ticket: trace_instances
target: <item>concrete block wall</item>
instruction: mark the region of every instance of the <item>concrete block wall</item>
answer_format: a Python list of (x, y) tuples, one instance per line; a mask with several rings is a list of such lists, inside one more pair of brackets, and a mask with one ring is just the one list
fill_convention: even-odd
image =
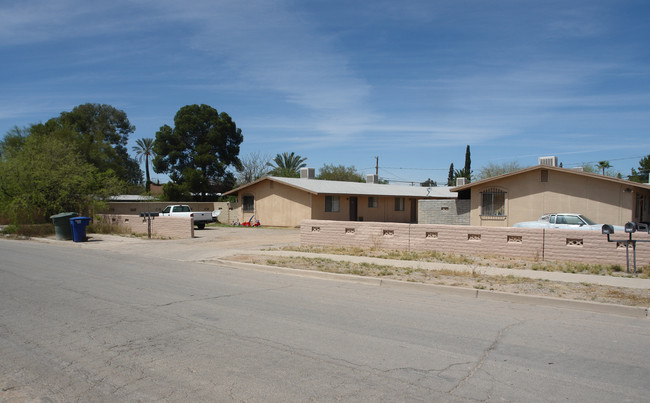
[(497, 228), (445, 225), (412, 225), (411, 234), (411, 246), (413, 251), (423, 251), (432, 250), (457, 254), (464, 254), (488, 256), (505, 256), (529, 259), (541, 258), (543, 234), (539, 231), (531, 229)]
[[(302, 222), (300, 238), (302, 246), (332, 247), (352, 247), (415, 251), (434, 251), (458, 254), (485, 256), (497, 256), (562, 262), (567, 261), (626, 265), (626, 249), (615, 242), (607, 242), (607, 238), (598, 231), (549, 230), (505, 227), (479, 227), (475, 226), (406, 224), (395, 223), (306, 220)], [(637, 265), (650, 265), (650, 242), (637, 242)], [(635, 233), (633, 239), (650, 241), (648, 234)], [(627, 234), (616, 234), (610, 239), (625, 239)], [(630, 261), (632, 266), (632, 251), (630, 247)]]
[[(194, 238), (194, 226), (193, 219), (181, 217), (155, 217), (151, 222), (151, 230), (152, 236), (168, 238)], [(105, 214), (100, 216), (107, 222), (119, 225), (131, 233), (140, 234), (148, 234), (148, 223), (144, 218), (134, 215), (117, 215)]]
[[(569, 231), (554, 229), (550, 229), (545, 232), (546, 238), (544, 251), (546, 260), (559, 261), (578, 261), (590, 263), (606, 263), (626, 265), (626, 248), (624, 243), (606, 241), (606, 237), (598, 231)], [(637, 265), (645, 265), (650, 264), (650, 242), (637, 242), (636, 249)], [(629, 240), (629, 235), (624, 233), (617, 233), (610, 236), (610, 240)], [(634, 233), (631, 239), (650, 241), (649, 234)], [(630, 266), (633, 266), (633, 250), (630, 244), (629, 252)]]
[(418, 224), (431, 224), (454, 225), (470, 225), (470, 220), (471, 200), (456, 200), (442, 199), (440, 200), (418, 200)]
[(112, 201), (107, 203), (107, 208), (106, 213), (116, 215), (137, 215), (142, 212), (161, 212), (168, 205), (174, 205), (178, 204), (189, 205), (192, 211), (211, 212), (219, 207), (223, 208), (228, 203), (222, 202), (120, 202)]

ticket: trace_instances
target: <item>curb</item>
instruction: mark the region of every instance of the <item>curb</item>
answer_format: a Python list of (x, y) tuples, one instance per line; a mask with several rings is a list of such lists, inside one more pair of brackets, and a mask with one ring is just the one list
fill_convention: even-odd
[(255, 264), (217, 259), (209, 261), (202, 261), (201, 263), (211, 264), (215, 263), (234, 268), (249, 269), (272, 273), (339, 281), (346, 281), (360, 284), (375, 285), (381, 287), (426, 291), (434, 291), (441, 294), (513, 303), (522, 303), (532, 305), (578, 310), (596, 313), (624, 316), (641, 319), (647, 319), (650, 314), (650, 308), (628, 306), (577, 300), (563, 299), (554, 297), (536, 296), (467, 288), (430, 284), (419, 283), (346, 274), (342, 274)]

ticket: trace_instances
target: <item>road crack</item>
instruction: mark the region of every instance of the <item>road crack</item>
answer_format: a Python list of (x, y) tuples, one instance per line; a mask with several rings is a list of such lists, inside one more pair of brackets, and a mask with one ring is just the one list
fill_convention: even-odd
[(499, 330), (496, 337), (490, 346), (484, 350), (482, 355), (479, 359), (474, 366), (465, 377), (458, 382), (452, 389), (448, 391), (448, 394), (452, 394), (466, 383), (480, 370), (482, 366), (489, 356), (490, 352), (494, 350), (499, 343), (503, 337), (505, 333), (515, 326), (521, 324), (521, 322), (517, 322), (509, 325)]
[(234, 297), (263, 292), (274, 291), (289, 288), (292, 286), (288, 285), (286, 286), (278, 287), (252, 291), (231, 294), (227, 294), (207, 297), (190, 299), (186, 299), (168, 302), (169, 303), (155, 305), (156, 308), (165, 307), (177, 304), (185, 303), (190, 302), (197, 302), (222, 299)]

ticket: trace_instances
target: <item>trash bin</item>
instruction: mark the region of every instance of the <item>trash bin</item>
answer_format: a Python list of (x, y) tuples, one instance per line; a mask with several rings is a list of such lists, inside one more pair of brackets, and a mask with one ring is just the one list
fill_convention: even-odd
[(73, 242), (84, 242), (87, 240), (86, 233), (86, 228), (89, 224), (92, 218), (86, 217), (75, 217), (69, 219), (72, 230)]
[(56, 240), (71, 240), (73, 239), (71, 227), (70, 218), (79, 216), (74, 212), (65, 212), (63, 213), (57, 214), (49, 217), (53, 220), (53, 223), (55, 228)]

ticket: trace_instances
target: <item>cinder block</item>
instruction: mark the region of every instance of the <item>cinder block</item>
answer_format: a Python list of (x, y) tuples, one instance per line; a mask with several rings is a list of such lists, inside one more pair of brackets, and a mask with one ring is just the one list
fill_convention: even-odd
[[(301, 244), (305, 246), (337, 246), (417, 251), (433, 251), (472, 255), (499, 256), (554, 261), (572, 261), (588, 263), (625, 264), (626, 258), (626, 248), (617, 247), (616, 242), (607, 242), (607, 238), (597, 231), (550, 230), (504, 227), (474, 227), (463, 225), (381, 223), (373, 222), (350, 222), (315, 220), (305, 220), (301, 226)], [(650, 242), (638, 242), (636, 250), (638, 266), (650, 264)], [(650, 234), (635, 234), (633, 239), (650, 240)], [(625, 233), (611, 238), (621, 237), (626, 238)], [(630, 248), (630, 260), (633, 252)]]

